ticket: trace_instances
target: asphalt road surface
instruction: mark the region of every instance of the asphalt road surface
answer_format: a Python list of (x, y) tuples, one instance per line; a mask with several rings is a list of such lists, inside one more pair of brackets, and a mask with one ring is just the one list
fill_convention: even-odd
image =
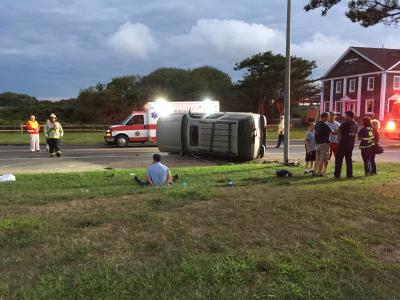
[[(156, 147), (138, 146), (134, 146), (127, 148), (108, 148), (101, 145), (94, 145), (92, 146), (62, 146), (63, 157), (59, 158), (49, 158), (48, 153), (44, 151), (44, 146), (42, 152), (32, 153), (29, 151), (28, 146), (0, 146), (0, 174), (9, 173), (15, 173), (64, 172), (111, 169), (120, 169), (144, 167), (151, 163), (151, 155), (159, 151)], [(182, 157), (178, 155), (163, 153), (163, 161), (170, 166), (182, 166), (213, 165), (227, 163), (227, 161), (218, 159), (199, 157)], [(383, 143), (385, 153), (377, 156), (377, 162), (387, 162), (400, 163), (400, 141), (387, 141)], [(302, 141), (296, 141), (291, 143), (290, 152), (290, 156), (291, 160), (303, 161), (304, 157), (304, 146)], [(283, 147), (276, 149), (272, 146), (268, 146), (266, 156), (263, 160), (268, 161), (282, 161), (283, 153)], [(358, 148), (354, 148), (354, 161), (361, 161), (360, 152)]]

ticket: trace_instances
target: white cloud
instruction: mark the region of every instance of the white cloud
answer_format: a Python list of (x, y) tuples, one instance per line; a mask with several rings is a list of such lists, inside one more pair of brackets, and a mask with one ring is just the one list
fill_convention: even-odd
[(140, 23), (135, 23), (127, 22), (120, 26), (117, 32), (108, 37), (107, 41), (110, 47), (119, 55), (136, 59), (149, 59), (151, 55), (158, 49), (158, 44), (153, 37), (150, 29), (146, 26)]
[(315, 60), (319, 69), (325, 70), (332, 66), (337, 59), (351, 46), (362, 46), (362, 43), (355, 40), (350, 40), (342, 39), (338, 36), (327, 36), (320, 33), (315, 33), (311, 40), (305, 41), (298, 44), (293, 44), (293, 53), (298, 56), (312, 60)]
[(284, 41), (282, 33), (278, 30), (269, 28), (261, 24), (249, 23), (239, 20), (227, 20), (203, 19), (197, 21), (188, 34), (178, 35), (172, 38), (170, 42), (170, 46), (190, 51), (188, 54), (194, 54), (197, 56), (208, 56), (215, 55), (219, 58), (240, 59), (252, 54), (270, 49), (277, 51), (283, 47)]

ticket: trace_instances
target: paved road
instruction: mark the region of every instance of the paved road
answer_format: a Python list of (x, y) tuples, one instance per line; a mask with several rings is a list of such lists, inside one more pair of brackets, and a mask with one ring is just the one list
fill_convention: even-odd
[[(101, 145), (96, 145), (92, 146), (63, 146), (64, 157), (60, 158), (48, 158), (48, 154), (44, 151), (37, 153), (30, 153), (27, 146), (0, 146), (0, 174), (9, 173), (60, 172), (82, 171), (89, 170), (99, 170), (107, 168), (122, 169), (126, 168), (145, 167), (151, 162), (151, 157), (153, 153), (158, 152), (158, 148), (144, 146), (124, 148), (107, 148)], [(226, 163), (224, 161), (204, 158), (182, 157), (164, 153), (164, 160), (168, 165), (173, 166), (213, 165), (217, 164)], [(378, 161), (383, 162), (391, 162), (400, 163), (400, 143), (396, 142), (385, 143), (385, 153), (378, 156)], [(302, 142), (293, 142), (290, 149), (291, 159), (301, 161), (304, 159), (304, 146)], [(282, 161), (282, 149), (276, 149), (271, 146), (267, 150), (267, 155), (263, 160), (270, 161)], [(357, 162), (361, 160), (358, 148), (356, 148), (354, 158)]]

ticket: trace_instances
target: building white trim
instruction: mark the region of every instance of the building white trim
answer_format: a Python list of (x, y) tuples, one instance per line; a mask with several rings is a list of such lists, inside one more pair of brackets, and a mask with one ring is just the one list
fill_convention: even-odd
[(343, 91), (343, 95), (344, 97), (347, 93), (347, 78), (344, 78), (343, 81), (343, 88), (342, 86)]
[[(361, 76), (373, 75), (380, 74), (384, 73), (384, 71), (379, 71), (377, 72), (373, 72), (357, 74), (345, 76), (336, 77), (328, 78), (324, 78), (321, 80), (337, 80), (346, 78), (350, 78), (354, 77)], [(400, 73), (400, 71), (391, 71), (387, 73)]]
[(362, 54), (354, 49), (353, 47), (350, 47), (333, 65), (332, 67), (328, 69), (328, 71), (324, 74), (322, 78), (326, 77), (336, 66), (350, 51), (352, 51), (354, 52), (371, 63), (377, 67), (381, 70), (383, 71), (385, 69), (381, 67), (381, 66), (377, 64), (373, 61), (371, 60), (367, 57)]
[(380, 100), (379, 119), (380, 121), (384, 121), (385, 113), (386, 94), (387, 76), (386, 72), (382, 74), (381, 83)]
[(329, 98), (330, 103), (330, 107), (333, 108), (333, 104), (334, 92), (334, 80), (331, 80), (330, 96), (330, 100)]
[(324, 101), (324, 83), (321, 84), (323, 84), (322, 86), (322, 90), (320, 94), (320, 113), (322, 113), (324, 108), (323, 109)]
[(362, 88), (362, 76), (359, 76), (358, 79), (357, 96), (357, 105), (356, 116), (359, 117), (361, 116), (361, 106)]
[(400, 65), (400, 59), (398, 62), (388, 69), (389, 71), (393, 69), (399, 65)]
[(377, 63), (370, 59), (366, 56), (361, 53), (353, 48), (349, 48), (351, 49), (356, 53), (365, 59), (369, 62), (371, 63), (377, 67), (382, 70), (386, 70), (381, 66), (377, 64)]

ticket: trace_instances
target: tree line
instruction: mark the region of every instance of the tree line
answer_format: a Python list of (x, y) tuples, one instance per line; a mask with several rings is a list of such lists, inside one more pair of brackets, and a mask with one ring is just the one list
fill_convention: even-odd
[[(276, 117), (282, 112), (278, 109), (283, 105), (276, 105), (283, 101), (283, 91), (285, 67), (285, 56), (268, 52), (256, 54), (237, 63), (234, 68), (243, 76), (241, 80), (234, 82), (228, 74), (210, 65), (192, 69), (170, 68), (160, 68), (145, 76), (131, 75), (116, 77), (106, 84), (100, 83), (80, 91), (77, 98), (54, 102), (46, 101), (39, 101), (31, 96), (12, 93), (6, 93), (0, 94), (0, 124), (23, 122), (32, 112), (42, 120), (52, 112), (56, 113), (63, 122), (74, 123), (107, 124), (121, 121), (130, 111), (143, 109), (144, 104), (159, 97), (163, 97), (171, 101), (200, 101), (206, 98), (219, 100), (223, 111), (239, 111), (254, 112)], [(318, 86), (312, 79), (312, 72), (317, 67), (315, 62), (292, 56), (292, 95), (293, 105), (318, 93)]]

